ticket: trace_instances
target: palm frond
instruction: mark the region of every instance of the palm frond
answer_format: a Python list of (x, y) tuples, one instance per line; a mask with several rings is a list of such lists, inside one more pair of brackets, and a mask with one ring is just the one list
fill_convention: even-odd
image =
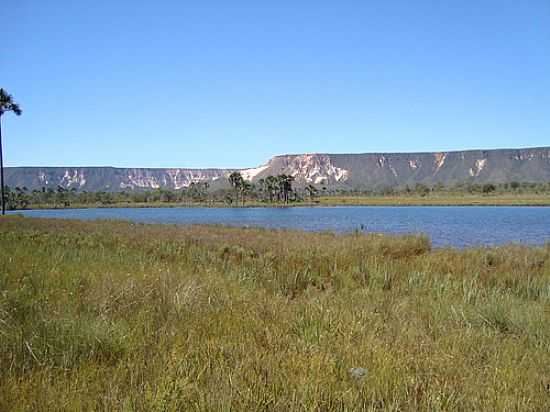
[(0, 115), (6, 112), (11, 111), (17, 115), (21, 115), (22, 111), (18, 104), (13, 101), (13, 97), (9, 94), (2, 88), (0, 88)]
[(22, 114), (22, 110), (20, 108), (18, 104), (14, 103), (12, 103), (11, 106), (11, 111), (18, 116), (20, 116)]

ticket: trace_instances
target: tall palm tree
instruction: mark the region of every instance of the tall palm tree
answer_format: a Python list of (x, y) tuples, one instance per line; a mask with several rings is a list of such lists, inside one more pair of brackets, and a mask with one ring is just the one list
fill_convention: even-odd
[(270, 175), (265, 179), (266, 189), (268, 192), (269, 197), (269, 201), (272, 203), (274, 200), (274, 195), (275, 193), (278, 189), (278, 181), (277, 177)]
[(2, 211), (2, 215), (5, 215), (5, 205), (6, 201), (5, 196), (4, 174), (3, 161), (2, 144), (1, 123), (1, 118), (3, 114), (10, 111), (14, 113), (19, 116), (22, 112), (19, 106), (13, 100), (12, 96), (7, 93), (4, 89), (0, 88), (0, 179), (1, 195)]
[(234, 171), (229, 175), (228, 179), (230, 184), (233, 188), (235, 192), (235, 200), (238, 201), (238, 194), (240, 190), (242, 195), (242, 188), (244, 181), (244, 179), (239, 171)]
[(278, 181), (279, 185), (280, 196), (282, 196), (282, 200), (286, 205), (289, 201), (289, 194), (292, 190), (292, 183), (295, 179), (293, 176), (284, 174), (282, 174), (277, 176)]

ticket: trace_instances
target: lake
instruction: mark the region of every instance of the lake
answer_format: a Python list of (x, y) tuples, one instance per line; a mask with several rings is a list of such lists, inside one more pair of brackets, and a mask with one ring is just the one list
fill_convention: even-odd
[(550, 241), (550, 207), (435, 207), (427, 206), (417, 207), (347, 206), (343, 207), (241, 208), (118, 208), (31, 210), (22, 212), (25, 216), (36, 217), (79, 219), (85, 220), (96, 219), (113, 219), (147, 223), (182, 224), (219, 224), (250, 227), (286, 228), (313, 231), (351, 232), (355, 230), (392, 234), (423, 233), (428, 235), (436, 247), (446, 246), (463, 247), (482, 245), (498, 245), (513, 242), (525, 244), (540, 245)]

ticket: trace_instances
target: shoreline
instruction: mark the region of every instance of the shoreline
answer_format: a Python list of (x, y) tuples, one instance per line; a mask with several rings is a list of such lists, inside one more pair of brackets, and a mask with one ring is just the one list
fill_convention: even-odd
[[(102, 208), (58, 209), (39, 209), (9, 212), (5, 219), (0, 218), (0, 224), (4, 220), (8, 221), (13, 218), (81, 222), (114, 222), (129, 223), (133, 225), (152, 225), (186, 227), (192, 226), (201, 227), (222, 227), (240, 229), (257, 229), (271, 231), (294, 231), (308, 233), (318, 233), (329, 232), (337, 235), (356, 234), (384, 236), (420, 235), (427, 236), (435, 249), (450, 248), (460, 250), (482, 247), (486, 248), (501, 247), (509, 244), (541, 247), (548, 244), (549, 240), (543, 241), (523, 237), (517, 238), (504, 235), (483, 239), (475, 237), (476, 241), (451, 241), (449, 236), (438, 236), (438, 231), (431, 230), (429, 225), (405, 231), (388, 230), (385, 226), (376, 228), (362, 220), (357, 220), (350, 225), (328, 227), (321, 225), (315, 226), (288, 225), (280, 222), (272, 225), (265, 220), (266, 213), (281, 216), (276, 210), (266, 211), (250, 206), (250, 215), (255, 216), (265, 216), (253, 222), (242, 220), (234, 222), (229, 219), (204, 218), (196, 220), (188, 219), (189, 213), (193, 216), (224, 216), (246, 216), (249, 212), (236, 210), (223, 212), (223, 208), (192, 212), (191, 210), (187, 211), (162, 212), (162, 208), (149, 207), (150, 212), (133, 212), (129, 209), (115, 208), (107, 209), (104, 213), (93, 210)], [(359, 209), (367, 206), (356, 206), (356, 212), (349, 210), (350, 214), (355, 213), (365, 213), (368, 217), (372, 213), (391, 213), (395, 216), (422, 213), (422, 207), (414, 206), (370, 206), (373, 210)], [(446, 206), (424, 206), (424, 208), (434, 208), (429, 213), (443, 213), (447, 216), (463, 213), (459, 208), (472, 207), (460, 205), (452, 209), (445, 210)], [(354, 207), (353, 206), (317, 206), (320, 208), (333, 209), (326, 212), (318, 211), (322, 216), (326, 213), (347, 216), (346, 207)], [(522, 213), (532, 213), (528, 210), (533, 206), (523, 207), (523, 212), (512, 209), (520, 206), (511, 206), (505, 214)], [(295, 211), (302, 217), (316, 216), (315, 210), (306, 210), (302, 212)], [(538, 211), (531, 212), (547, 214), (548, 208), (534, 206)], [(467, 214), (485, 213), (478, 208), (478, 212), (473, 209), (463, 211)], [(289, 210), (287, 212), (281, 211), (283, 216), (294, 213)], [(486, 213), (499, 213), (495, 208)], [(409, 212), (397, 208), (412, 208)], [(475, 233), (476, 229), (471, 227), (470, 232)], [(445, 220), (439, 222), (444, 225)]]
[(462, 245), (450, 244), (436, 244), (428, 232), (405, 232), (399, 233), (353, 229), (354, 230), (312, 230), (296, 227), (271, 227), (253, 224), (245, 225), (222, 223), (184, 223), (137, 221), (121, 218), (94, 218), (90, 219), (74, 217), (31, 216), (15, 212), (0, 217), (0, 229), (3, 224), (9, 224), (35, 225), (40, 226), (44, 224), (49, 225), (74, 226), (107, 227), (111, 224), (113, 228), (123, 226), (130, 228), (140, 227), (158, 230), (160, 232), (171, 232), (174, 227), (185, 232), (195, 229), (208, 231), (215, 230), (234, 232), (272, 234), (291, 233), (306, 236), (327, 235), (332, 237), (343, 238), (357, 236), (391, 240), (411, 238), (423, 238), (429, 242), (431, 251), (453, 250), (459, 252), (470, 250), (485, 250), (500, 249), (509, 247), (546, 248), (550, 241), (542, 243), (527, 243), (512, 241), (500, 243), (474, 243)]
[(22, 209), (11, 210), (10, 212), (37, 210), (60, 210), (83, 209), (138, 208), (220, 208), (228, 209), (263, 208), (336, 207), (377, 207), (465, 207), (545, 207), (550, 207), (550, 196), (520, 197), (516, 198), (500, 197), (484, 198), (480, 197), (470, 198), (431, 198), (427, 199), (418, 197), (404, 198), (393, 197), (389, 198), (367, 198), (363, 197), (353, 198), (338, 198), (334, 200), (325, 198), (315, 202), (304, 202), (284, 204), (257, 202), (252, 201), (242, 206), (228, 205), (222, 202), (198, 203), (157, 202), (143, 203), (84, 204), (75, 204), (65, 207), (57, 207), (46, 204), (35, 205)]

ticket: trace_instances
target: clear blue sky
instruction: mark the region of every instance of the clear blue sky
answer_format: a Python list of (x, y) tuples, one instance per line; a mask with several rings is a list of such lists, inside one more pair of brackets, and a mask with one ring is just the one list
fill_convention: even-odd
[(68, 166), (99, 165), (150, 167), (253, 167), (276, 154), (310, 152), (339, 152), (421, 151), (550, 145), (550, 0), (397, 1), (284, 1), (156, 1), (20, 0), (3, 2), (1, 8), (0, 85), (13, 94), (24, 110), (23, 117), (2, 116), (7, 166), (35, 165)]

